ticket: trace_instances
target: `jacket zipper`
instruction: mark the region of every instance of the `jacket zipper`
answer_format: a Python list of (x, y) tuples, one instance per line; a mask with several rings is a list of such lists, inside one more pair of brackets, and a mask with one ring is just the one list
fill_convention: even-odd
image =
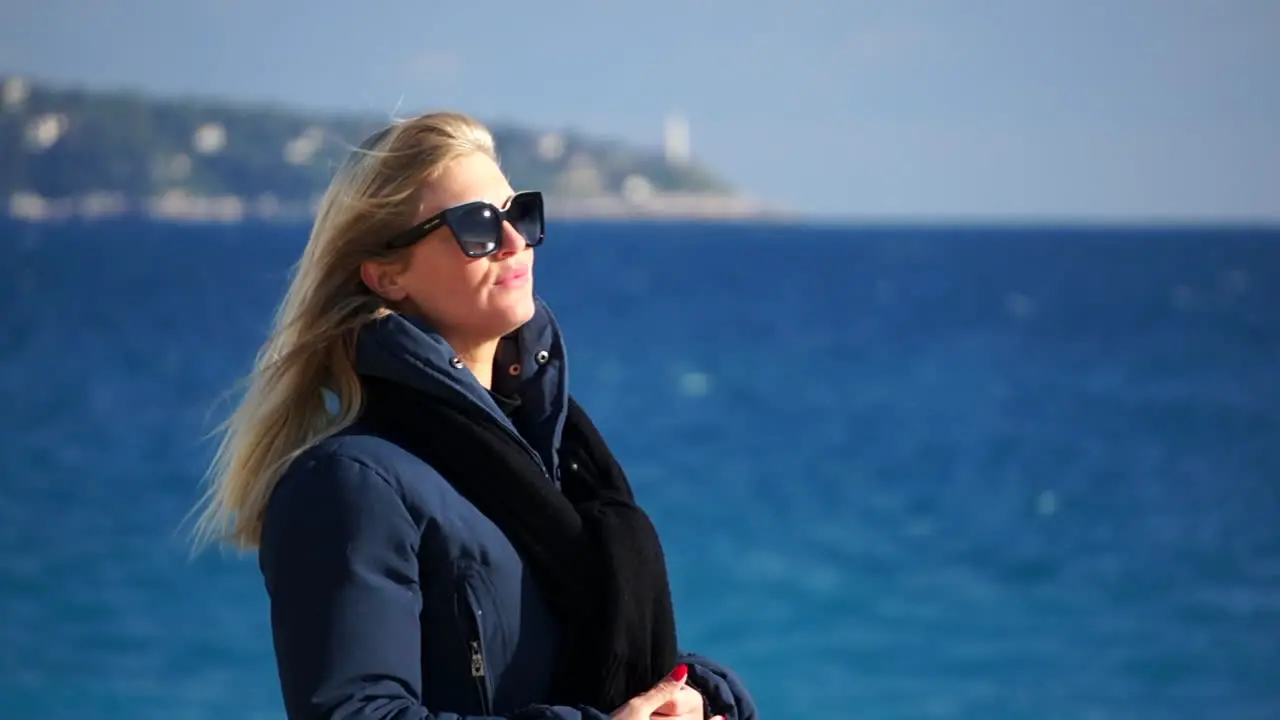
[(463, 583), (461, 594), (461, 599), (469, 617), (472, 632), (468, 638), (469, 666), (470, 674), (477, 687), (483, 715), (491, 715), (491, 704), (489, 686), (483, 642), (483, 626), (481, 622), (481, 614), (469, 588)]

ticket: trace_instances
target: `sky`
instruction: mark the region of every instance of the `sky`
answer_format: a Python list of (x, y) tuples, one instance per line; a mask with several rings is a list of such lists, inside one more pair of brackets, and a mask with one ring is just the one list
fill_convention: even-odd
[(693, 155), (752, 197), (818, 217), (851, 220), (922, 220), (1280, 222), (1280, 0), (987, 0), (981, 3), (938, 0), (545, 0), (539, 4), (510, 0), (312, 0), (305, 2), (274, 0), (43, 0), (0, 3), (0, 71), (71, 84), (202, 95), (320, 109), (364, 110), (390, 117), (447, 106), (482, 118), (548, 129), (570, 128), (657, 147), (667, 114), (678, 111), (689, 120)]

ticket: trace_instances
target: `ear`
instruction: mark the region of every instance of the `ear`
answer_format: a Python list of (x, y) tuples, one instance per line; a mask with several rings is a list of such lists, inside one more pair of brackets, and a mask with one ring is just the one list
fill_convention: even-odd
[(401, 274), (398, 268), (391, 264), (374, 260), (368, 260), (361, 263), (360, 270), (361, 279), (370, 290), (387, 300), (394, 303), (403, 301), (407, 297), (407, 292), (400, 284), (399, 279)]

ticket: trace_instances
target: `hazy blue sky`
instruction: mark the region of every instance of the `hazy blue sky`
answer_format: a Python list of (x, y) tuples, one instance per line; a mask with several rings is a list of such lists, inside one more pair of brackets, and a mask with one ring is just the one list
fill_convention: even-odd
[(660, 142), (663, 118), (672, 109), (688, 115), (695, 154), (751, 194), (822, 215), (1112, 219), (1280, 219), (1280, 2), (1273, 0), (989, 0), (985, 2), (812, 0), (582, 0), (441, 2), (429, 0), (204, 0), (42, 0), (0, 4), (0, 70), (96, 86), (126, 86), (165, 92), (183, 91), (328, 108), (360, 108), (387, 114), (448, 106), (491, 120), (511, 120), (542, 127), (572, 126), (648, 144)]

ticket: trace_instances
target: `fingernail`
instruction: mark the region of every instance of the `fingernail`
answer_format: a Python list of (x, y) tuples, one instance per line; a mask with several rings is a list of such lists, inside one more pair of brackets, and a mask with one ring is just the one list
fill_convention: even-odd
[(680, 682), (684, 681), (688, 673), (688, 668), (686, 664), (680, 664), (670, 673), (669, 678), (676, 682)]

